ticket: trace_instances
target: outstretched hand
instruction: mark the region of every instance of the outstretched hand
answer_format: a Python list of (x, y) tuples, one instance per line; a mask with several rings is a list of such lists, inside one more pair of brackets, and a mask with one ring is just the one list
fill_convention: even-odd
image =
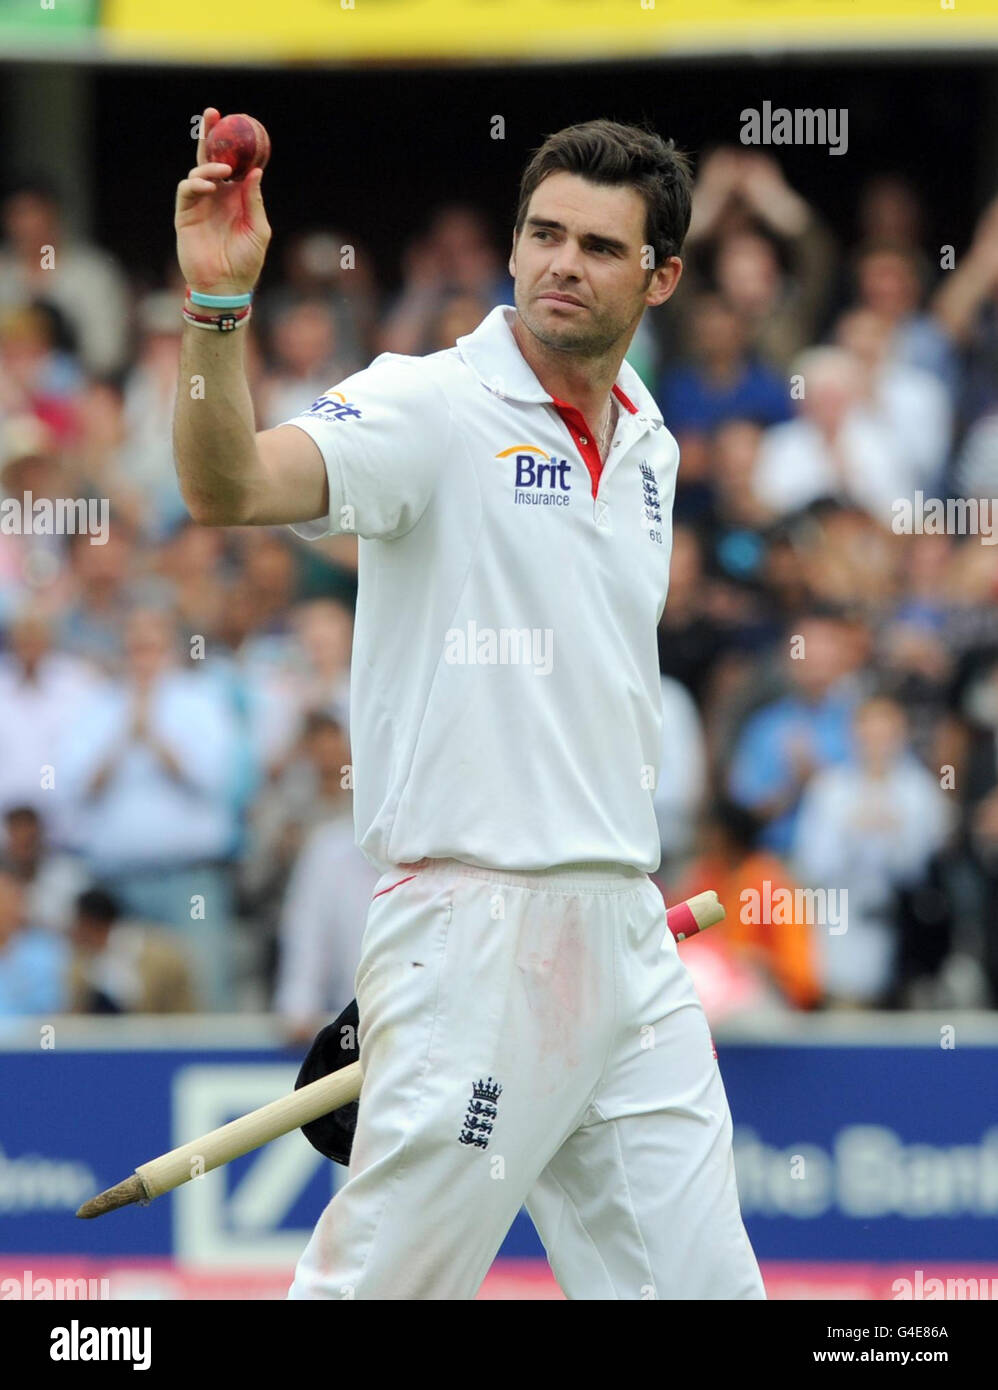
[(254, 167), (241, 182), (230, 180), (231, 168), (225, 163), (204, 161), (205, 144), (210, 131), (221, 118), (218, 109), (210, 107), (203, 111), (195, 165), (177, 187), (175, 217), (178, 262), (189, 286), (206, 293), (239, 294), (251, 291), (260, 275), (272, 233), (264, 208), (261, 187), (263, 171)]

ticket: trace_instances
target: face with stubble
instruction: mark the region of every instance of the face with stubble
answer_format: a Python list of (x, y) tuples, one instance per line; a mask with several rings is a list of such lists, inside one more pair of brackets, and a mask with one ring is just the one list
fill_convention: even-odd
[(631, 186), (599, 185), (571, 173), (559, 172), (546, 177), (531, 196), (522, 229), (515, 233), (509, 267), (515, 282), (515, 303), (520, 319), (530, 333), (551, 351), (598, 358), (611, 352), (621, 340), (629, 341), (645, 308), (661, 303), (670, 296), (678, 279), (679, 260), (675, 256), (649, 274), (642, 253), (646, 244), (646, 209), (643, 197)]

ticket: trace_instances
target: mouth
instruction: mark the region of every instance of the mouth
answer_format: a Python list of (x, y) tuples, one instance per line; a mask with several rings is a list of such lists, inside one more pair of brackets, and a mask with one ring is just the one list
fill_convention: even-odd
[(582, 302), (570, 296), (550, 292), (539, 296), (541, 300), (568, 306), (582, 308), (586, 307)]

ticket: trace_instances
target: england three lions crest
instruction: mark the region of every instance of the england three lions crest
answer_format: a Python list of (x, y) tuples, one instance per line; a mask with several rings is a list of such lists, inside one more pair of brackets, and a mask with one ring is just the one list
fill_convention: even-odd
[(504, 1088), (490, 1076), (485, 1081), (480, 1080), (472, 1084), (472, 1095), (468, 1105), (463, 1127), (458, 1137), (460, 1143), (483, 1149), (487, 1148), (497, 1114), (497, 1102)]

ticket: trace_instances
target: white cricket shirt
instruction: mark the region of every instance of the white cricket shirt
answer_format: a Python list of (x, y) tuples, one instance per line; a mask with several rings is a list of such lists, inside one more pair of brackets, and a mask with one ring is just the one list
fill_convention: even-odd
[(359, 537), (358, 595), (351, 680), (351, 727), (357, 843), (378, 867), (447, 856), (484, 867), (526, 870), (579, 862), (625, 863), (652, 872), (661, 858), (653, 800), (661, 746), (661, 698), (656, 631), (667, 593), (678, 447), (637, 373), (624, 361), (613, 391), (620, 406), (614, 438), (603, 469), (582, 416), (544, 391), (511, 334), (515, 309), (500, 305), (454, 347), (422, 358), (385, 353), (288, 422), (307, 432), (322, 452), (329, 480), (330, 516), (292, 528), (306, 539), (355, 530)]

